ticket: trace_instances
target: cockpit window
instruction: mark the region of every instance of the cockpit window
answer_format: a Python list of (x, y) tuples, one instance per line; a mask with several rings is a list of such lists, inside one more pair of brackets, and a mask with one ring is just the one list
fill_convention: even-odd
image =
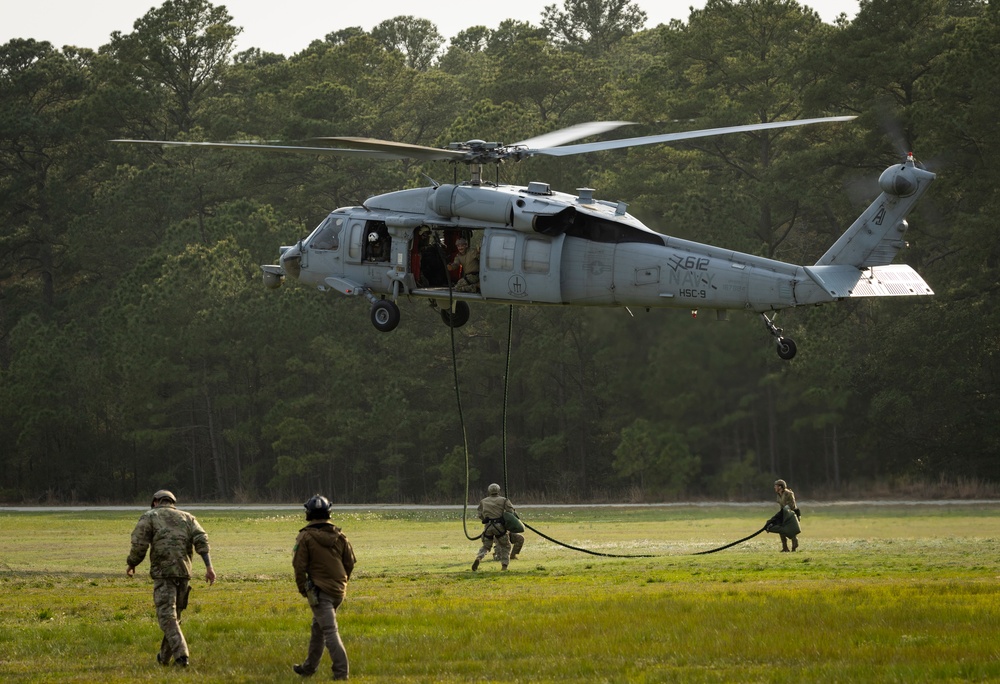
[(320, 250), (335, 250), (339, 249), (340, 241), (340, 235), (344, 226), (344, 218), (331, 215), (316, 229), (308, 242), (308, 246), (313, 249)]

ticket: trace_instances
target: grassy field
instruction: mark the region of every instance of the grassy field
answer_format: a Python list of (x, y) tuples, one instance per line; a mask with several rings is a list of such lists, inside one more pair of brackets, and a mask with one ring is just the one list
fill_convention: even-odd
[[(691, 555), (748, 535), (762, 526), (773, 507), (522, 508), (532, 526), (569, 544), (617, 554), (654, 554), (653, 558), (602, 558), (563, 549), (529, 532), (522, 556), (502, 575), (496, 562), (485, 562), (477, 574), (468, 570), (478, 544), (464, 539), (460, 511), (335, 511), (335, 520), (352, 539), (359, 561), (339, 618), (354, 680), (374, 682), (883, 682), (1000, 681), (1000, 505), (805, 506), (800, 553), (780, 554), (777, 537), (766, 534), (719, 554)], [(161, 680), (215, 682), (296, 682), (290, 666), (304, 657), (310, 614), (290, 577), (291, 546), (303, 516), (290, 511), (194, 511), (209, 534), (219, 581), (211, 588), (197, 578), (183, 626), (191, 647), (192, 668), (166, 672), (153, 660), (159, 644), (146, 562), (131, 580), (124, 574), (129, 535), (140, 511), (29, 513), (0, 511), (0, 679), (5, 682), (149, 682)], [(329, 658), (325, 655), (317, 681), (329, 678)]]

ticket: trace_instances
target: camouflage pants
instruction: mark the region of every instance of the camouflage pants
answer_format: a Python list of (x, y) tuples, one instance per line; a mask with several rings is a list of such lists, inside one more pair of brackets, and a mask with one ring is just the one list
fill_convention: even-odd
[(478, 274), (470, 274), (459, 279), (453, 289), (458, 292), (479, 292), (479, 284), (480, 280)]
[(503, 566), (507, 566), (509, 562), (511, 550), (511, 544), (506, 532), (501, 535), (494, 536), (488, 535), (484, 532), (482, 539), (482, 545), (477, 555), (477, 560), (481, 560), (489, 553), (495, 541), (497, 548), (500, 562)]
[(318, 599), (315, 604), (310, 603), (313, 614), (310, 639), (307, 658), (302, 664), (303, 668), (310, 672), (314, 672), (318, 668), (325, 647), (329, 652), (333, 663), (332, 667), (334, 679), (348, 679), (349, 671), (349, 665), (347, 653), (340, 636), (336, 616), (336, 611), (343, 601), (343, 597), (334, 597), (315, 589)]
[[(508, 532), (508, 536), (512, 547), (510, 551), (510, 558), (513, 559), (519, 554), (523, 546), (525, 539), (523, 534), (514, 532)], [(500, 546), (498, 543), (496, 548), (494, 549), (493, 554), (494, 560), (500, 561)]]
[(154, 579), (153, 598), (159, 625), (164, 634), (160, 650), (160, 656), (163, 663), (169, 662), (171, 657), (176, 658), (189, 655), (187, 643), (180, 627), (181, 613), (186, 603), (186, 598), (189, 580), (184, 578)]

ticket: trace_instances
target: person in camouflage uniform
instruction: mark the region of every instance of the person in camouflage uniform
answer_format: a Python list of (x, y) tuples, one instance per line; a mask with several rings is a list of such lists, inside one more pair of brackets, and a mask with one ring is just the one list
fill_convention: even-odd
[(495, 543), (498, 549), (502, 570), (507, 570), (511, 552), (511, 544), (503, 518), (504, 512), (514, 513), (515, 510), (511, 502), (500, 494), (501, 488), (497, 483), (489, 484), (488, 491), (489, 496), (481, 500), (477, 509), (477, 514), (483, 523), (482, 545), (472, 565), (472, 571), (477, 570), (482, 559), (488, 554)]
[(324, 497), (316, 494), (305, 503), (307, 526), (300, 530), (295, 543), (292, 562), (296, 585), (301, 595), (308, 599), (313, 615), (307, 658), (303, 663), (293, 665), (294, 673), (305, 676), (312, 675), (318, 668), (325, 646), (331, 657), (334, 680), (349, 679), (349, 663), (346, 650), (339, 634), (336, 613), (345, 598), (347, 584), (356, 562), (352, 546), (340, 528), (330, 522), (331, 503)]
[(459, 237), (455, 243), (457, 252), (451, 263), (450, 268), (454, 270), (461, 266), (461, 278), (455, 283), (454, 290), (458, 292), (479, 292), (479, 282), (480, 256), (478, 248), (470, 247), (469, 242), (465, 237)]
[(181, 612), (187, 606), (192, 565), (192, 549), (203, 558), (206, 569), (205, 579), (211, 586), (217, 577), (211, 562), (207, 534), (192, 514), (176, 509), (176, 497), (168, 490), (159, 490), (153, 496), (150, 510), (141, 516), (131, 536), (131, 549), (127, 559), (127, 576), (133, 577), (137, 566), (144, 560), (148, 548), (150, 556), (150, 576), (154, 581), (153, 596), (159, 625), (164, 634), (156, 661), (163, 665), (169, 665), (172, 657), (176, 666), (187, 667), (189, 662), (188, 646), (180, 627)]

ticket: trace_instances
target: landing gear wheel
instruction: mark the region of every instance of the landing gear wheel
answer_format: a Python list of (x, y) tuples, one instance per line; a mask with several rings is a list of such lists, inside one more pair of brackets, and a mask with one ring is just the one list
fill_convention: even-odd
[(455, 302), (455, 310), (453, 314), (450, 309), (446, 308), (439, 310), (444, 324), (453, 328), (458, 328), (464, 325), (470, 319), (470, 308), (466, 302), (462, 301)]
[(780, 358), (784, 360), (791, 360), (796, 354), (797, 350), (795, 342), (791, 338), (779, 337), (777, 343), (777, 352)]
[(394, 302), (387, 300), (381, 300), (372, 305), (371, 312), (371, 320), (374, 327), (382, 332), (389, 332), (395, 329), (398, 325), (400, 321), (400, 312), (398, 307)]

